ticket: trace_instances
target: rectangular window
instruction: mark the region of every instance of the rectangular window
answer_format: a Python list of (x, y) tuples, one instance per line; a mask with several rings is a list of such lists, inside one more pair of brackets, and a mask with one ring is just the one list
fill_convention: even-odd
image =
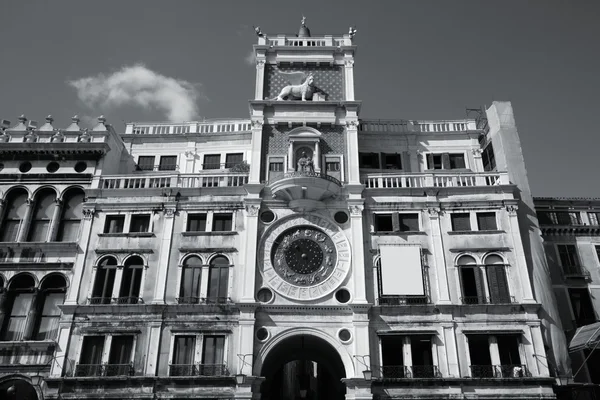
[(327, 161), (326, 164), (326, 171), (329, 172), (339, 172), (340, 170), (340, 162), (338, 161)]
[(490, 231), (497, 230), (496, 217), (495, 212), (484, 212), (480, 213), (476, 213), (478, 228), (479, 231)]
[(381, 342), (382, 362), (382, 372), (384, 378), (405, 378), (405, 373), (403, 355), (403, 336), (397, 335), (392, 335), (388, 336), (383, 336), (380, 338)]
[(474, 334), (472, 335), (467, 335), (470, 357), (470, 362), (471, 376), (475, 378), (494, 378), (496, 375), (492, 364), (490, 352), (489, 336)]
[(105, 222), (104, 233), (123, 233), (125, 216), (123, 215), (107, 215)]
[(195, 374), (194, 355), (195, 351), (196, 337), (191, 335), (180, 336), (175, 336), (172, 362), (170, 374), (172, 376), (191, 376)]
[(492, 143), (490, 143), (483, 149), (482, 154), (482, 159), (484, 170), (485, 171), (495, 171), (496, 169), (496, 163)]
[(379, 153), (359, 153), (359, 168), (380, 169), (380, 166)]
[(59, 306), (63, 305), (65, 296), (65, 293), (49, 293), (45, 295), (41, 316), (35, 337), (36, 340), (53, 340), (57, 339), (59, 323), (61, 312)]
[(523, 376), (522, 364), (519, 352), (520, 342), (520, 338), (518, 335), (504, 334), (500, 334), (496, 336), (498, 345), (498, 349), (500, 360), (499, 370), (496, 371), (496, 376), (500, 375), (505, 378), (513, 378)]
[(102, 360), (105, 338), (104, 336), (84, 336), (79, 362), (76, 369), (76, 376), (102, 376)]
[(471, 231), (470, 217), (470, 213), (453, 213), (451, 215), (452, 231)]
[(230, 154), (226, 154), (226, 163), (225, 168), (232, 168), (242, 163), (243, 159), (243, 153), (234, 153)]
[(485, 296), (484, 281), (480, 268), (476, 266), (459, 266), (459, 275), (462, 293), (462, 300), (463, 304), (482, 304), (487, 303)]
[(187, 232), (202, 232), (206, 231), (207, 214), (202, 213), (200, 214), (188, 214), (187, 227)]
[(154, 168), (155, 156), (139, 156), (138, 159), (138, 169), (141, 170), (146, 171), (150, 171), (154, 170)]
[(442, 155), (440, 154), (428, 154), (427, 157), (427, 161), (428, 169), (442, 169)]
[(450, 169), (462, 169), (466, 168), (464, 156), (464, 154), (449, 154)]
[(566, 267), (576, 267), (580, 266), (577, 250), (575, 245), (567, 244), (563, 245), (557, 245), (557, 248), (561, 265), (561, 266)]
[(413, 378), (434, 378), (437, 374), (437, 368), (433, 365), (432, 342), (432, 338), (428, 335), (416, 335), (410, 337), (412, 362), (411, 373)]
[(177, 169), (177, 156), (161, 156), (160, 159), (159, 170), (162, 171), (173, 171)]
[(23, 336), (25, 331), (25, 325), (28, 314), (31, 310), (33, 299), (33, 293), (18, 293), (14, 296), (8, 317), (8, 321), (5, 321), (5, 331), (3, 335), (3, 340), (10, 341), (16, 341), (23, 340)]
[(17, 239), (18, 232), (21, 220), (11, 220), (7, 218), (2, 225), (2, 232), (1, 236), (3, 242), (15, 242)]
[(203, 169), (206, 170), (220, 169), (221, 165), (220, 166), (220, 161), (221, 157), (220, 154), (206, 154), (208, 155), (204, 155), (204, 160)]
[(225, 374), (224, 363), (224, 352), (225, 336), (204, 336), (203, 340), (202, 359), (199, 374), (206, 376), (217, 376)]
[(213, 214), (213, 222), (212, 231), (218, 232), (221, 231), (232, 231), (232, 223), (233, 215), (229, 213), (222, 214)]
[(600, 212), (588, 212), (588, 216), (590, 225), (596, 226), (600, 225)]
[(212, 303), (226, 303), (228, 300), (228, 281), (229, 265), (223, 264), (215, 264), (210, 266), (209, 270), (207, 294), (207, 302)]
[(503, 265), (486, 265), (486, 272), (490, 297), (490, 302), (493, 304), (507, 304), (511, 303), (511, 299), (507, 282), (505, 266)]
[(599, 263), (600, 261), (600, 246), (595, 246), (596, 253), (598, 258)]
[(283, 161), (275, 160), (277, 161), (271, 161), (269, 164), (269, 171), (272, 172), (283, 172)]
[(383, 169), (402, 169), (402, 166), (401, 155), (399, 154), (382, 153), (382, 159)]
[(375, 232), (393, 232), (393, 214), (374, 214), (374, 218)]
[(569, 288), (568, 290), (576, 326), (579, 327), (596, 322), (596, 316), (589, 292), (587, 288)]
[(403, 232), (410, 231), (419, 231), (419, 221), (418, 214), (410, 214), (398, 213), (399, 223), (399, 230)]
[(150, 228), (150, 215), (132, 215), (131, 218), (130, 228), (129, 233), (136, 233), (149, 232)]
[(134, 339), (133, 335), (120, 335), (112, 337), (112, 342), (107, 365), (106, 375), (110, 376), (129, 375), (130, 366), (132, 355)]
[(436, 170), (439, 169), (462, 169), (466, 168), (465, 159), (464, 153), (428, 153), (427, 156), (427, 168)]

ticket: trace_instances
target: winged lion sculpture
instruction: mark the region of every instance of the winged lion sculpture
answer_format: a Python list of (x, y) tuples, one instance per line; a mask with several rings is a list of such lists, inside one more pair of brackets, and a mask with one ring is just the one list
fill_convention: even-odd
[(301, 101), (311, 100), (314, 93), (324, 93), (314, 85), (314, 77), (311, 73), (307, 75), (303, 72), (280, 72), (279, 73), (285, 76), (286, 80), (291, 84), (284, 87), (276, 98), (272, 99), (273, 100), (281, 101), (286, 100), (303, 100)]

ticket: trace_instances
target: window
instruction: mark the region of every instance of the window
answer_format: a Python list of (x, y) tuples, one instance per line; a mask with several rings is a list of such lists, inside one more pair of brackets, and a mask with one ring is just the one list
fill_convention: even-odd
[[(473, 334), (467, 335), (470, 355), (470, 362), (471, 376), (475, 378), (520, 378), (528, 375), (526, 366), (521, 363), (520, 353), (519, 349), (520, 345), (520, 336), (512, 334), (499, 334), (495, 335)], [(499, 359), (500, 365), (492, 365), (492, 359)]]
[(187, 232), (202, 232), (206, 231), (207, 214), (203, 213), (201, 214), (188, 214), (187, 225)]
[(482, 159), (484, 170), (485, 171), (495, 171), (496, 169), (496, 163), (492, 143), (490, 143), (483, 149), (482, 154)]
[(76, 369), (76, 376), (102, 376), (102, 357), (104, 348), (105, 336), (84, 336), (79, 362)]
[[(432, 336), (428, 335), (422, 335), (412, 335), (408, 336), (396, 335), (383, 336), (380, 338), (381, 342), (383, 359), (383, 378), (432, 378), (440, 376), (437, 366), (433, 365)], [(411, 357), (410, 361), (404, 359), (404, 352), (407, 346), (410, 352)]]
[(537, 214), (540, 224), (551, 225), (580, 225), (582, 224), (580, 212), (558, 211), (538, 211)]
[(568, 291), (576, 327), (580, 327), (586, 325), (596, 322), (596, 316), (589, 292), (587, 288), (569, 288)]
[(131, 367), (131, 363), (134, 341), (134, 336), (130, 335), (120, 335), (112, 337), (112, 341), (108, 359), (108, 363), (105, 367), (106, 369), (105, 375), (110, 376), (122, 376), (133, 375), (133, 371)]
[(123, 272), (119, 297), (117, 300), (117, 304), (138, 304), (140, 297), (140, 292), (142, 277), (144, 266), (144, 262), (139, 256), (134, 256), (127, 259), (123, 268)]
[(56, 200), (56, 193), (52, 190), (42, 190), (36, 197), (33, 215), (29, 229), (28, 236), (28, 241), (33, 242), (46, 242), (48, 238), (50, 223), (52, 219)]
[(28, 195), (26, 191), (17, 189), (12, 191), (7, 197), (7, 203), (4, 219), (0, 230), (1, 232), (1, 240), (4, 242), (17, 242), (19, 230), (22, 220), (24, 219), (28, 204), (27, 205)]
[(178, 300), (180, 304), (194, 304), (199, 302), (200, 298), (201, 279), (202, 271), (202, 260), (196, 256), (190, 256), (183, 262), (181, 281), (180, 291)]
[(475, 378), (491, 378), (495, 377), (491, 359), (490, 350), (489, 337), (486, 335), (467, 335), (470, 355), (470, 362), (471, 376)]
[(476, 213), (478, 228), (479, 231), (490, 231), (497, 230), (496, 217), (495, 212), (484, 212), (480, 213)]
[(504, 261), (499, 255), (489, 255), (484, 259), (490, 297), (490, 302), (493, 304), (503, 304), (512, 303), (509, 291)]
[(175, 336), (173, 354), (172, 363), (170, 367), (170, 376), (190, 376), (195, 375), (194, 364), (194, 357), (196, 341), (196, 337), (191, 335), (179, 335)]
[(148, 171), (153, 171), (154, 169), (155, 156), (139, 156), (138, 159), (138, 168), (139, 170)]
[(600, 260), (600, 246), (595, 246), (596, 254), (598, 258), (599, 262)]
[(396, 153), (397, 154), (391, 154), (383, 153), (381, 154), (382, 158), (383, 169), (402, 169), (402, 166), (401, 155)]
[(427, 169), (466, 169), (465, 158), (464, 153), (457, 153), (453, 154), (447, 153), (428, 153), (427, 156)]
[(419, 221), (418, 214), (410, 214), (398, 213), (399, 223), (399, 230), (403, 232), (410, 231), (419, 231)]
[(329, 172), (339, 172), (340, 170), (340, 162), (338, 161), (327, 161), (326, 164), (326, 171)]
[(575, 245), (569, 244), (558, 244), (557, 247), (558, 252), (561, 266), (566, 267), (576, 267), (580, 266), (577, 250)]
[(392, 214), (374, 214), (374, 218), (375, 232), (393, 232), (393, 218)]
[(95, 280), (90, 301), (91, 304), (110, 304), (111, 302), (114, 285), (114, 283), (117, 267), (117, 260), (113, 257), (105, 257), (98, 265), (96, 272)]
[(224, 352), (225, 336), (204, 336), (203, 341), (202, 358), (202, 362), (200, 366), (199, 375), (208, 376), (217, 376), (226, 374), (224, 362)]
[(380, 168), (379, 153), (359, 153), (359, 168), (381, 169)]
[(35, 340), (56, 340), (58, 335), (58, 331), (61, 312), (59, 306), (64, 303), (66, 288), (66, 282), (63, 276), (54, 274), (45, 278), (41, 285), (41, 291), (37, 295), (41, 297), (39, 301), (40, 316), (36, 324), (33, 336)]
[(211, 260), (209, 270), (208, 285), (207, 302), (218, 303), (226, 303), (228, 299), (228, 283), (229, 261), (223, 256), (217, 256)]
[(204, 155), (204, 160), (203, 169), (205, 170), (220, 169), (221, 165), (220, 164), (221, 155), (219, 154), (206, 154), (208, 155)]
[(105, 222), (104, 233), (123, 233), (125, 217), (124, 215), (107, 215)]
[(213, 216), (213, 222), (212, 231), (216, 232), (227, 231), (232, 231), (232, 225), (233, 215), (229, 213), (216, 214), (216, 212)]
[(272, 172), (283, 172), (283, 160), (272, 160), (269, 164), (269, 171)]
[(381, 336), (382, 367), (383, 378), (405, 378), (405, 373), (403, 355), (403, 336), (397, 335)]
[(226, 161), (225, 168), (232, 168), (241, 163), (242, 163), (243, 159), (243, 153), (233, 153), (231, 154), (226, 154)]
[(32, 309), (35, 283), (32, 277), (27, 274), (22, 274), (15, 277), (10, 283), (8, 290), (7, 302), (5, 306), (5, 315), (2, 328), (2, 340), (9, 341), (17, 341), (27, 339), (24, 337), (28, 314)]
[(432, 342), (432, 337), (429, 335), (415, 335), (408, 338), (411, 347), (412, 365), (408, 368), (412, 378), (433, 378), (438, 376), (437, 367), (433, 365)]
[(64, 195), (64, 200), (62, 210), (62, 214), (57, 237), (57, 241), (68, 242), (76, 242), (79, 234), (79, 228), (83, 214), (82, 210), (84, 199), (84, 193), (80, 190), (70, 190), (65, 197)]
[(588, 212), (588, 216), (590, 225), (592, 225), (596, 226), (600, 225), (600, 212)]
[(159, 170), (162, 171), (173, 171), (177, 169), (177, 156), (161, 156), (160, 159)]
[(482, 304), (486, 303), (485, 289), (483, 277), (480, 268), (478, 267), (474, 258), (465, 254), (459, 258), (457, 262), (459, 269), (459, 276), (461, 287), (463, 304)]
[(470, 213), (453, 213), (451, 215), (452, 231), (471, 231), (470, 217)]
[(150, 228), (150, 215), (145, 214), (141, 215), (132, 215), (131, 218), (129, 233), (138, 233), (149, 232)]

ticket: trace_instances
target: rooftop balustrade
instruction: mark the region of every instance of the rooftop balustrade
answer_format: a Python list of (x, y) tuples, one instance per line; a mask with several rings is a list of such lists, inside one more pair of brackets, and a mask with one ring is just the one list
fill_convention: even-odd
[(201, 134), (236, 133), (237, 132), (249, 132), (251, 129), (251, 121), (248, 119), (240, 120), (226, 120), (193, 122), (171, 123), (140, 123), (134, 122), (126, 124), (125, 134), (145, 135), (188, 134), (194, 133)]
[(93, 189), (139, 189), (162, 188), (205, 188), (228, 187), (239, 187), (245, 185), (248, 181), (248, 173), (234, 173), (226, 171), (220, 171), (210, 170), (210, 173), (183, 174), (176, 173), (172, 174), (127, 175), (113, 176), (107, 176), (94, 179), (92, 186)]
[(479, 187), (505, 185), (509, 183), (507, 172), (487, 172), (483, 173), (475, 172), (460, 172), (450, 173), (446, 172), (440, 173), (435, 173), (411, 173), (381, 174), (367, 174), (362, 176), (361, 180), (367, 189), (417, 188), (440, 187)]

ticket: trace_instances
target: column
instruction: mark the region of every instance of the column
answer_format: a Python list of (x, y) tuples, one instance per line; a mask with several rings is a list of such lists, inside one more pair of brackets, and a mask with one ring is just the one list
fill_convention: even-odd
[(353, 59), (346, 59), (344, 62), (345, 81), (345, 85), (346, 101), (355, 101), (354, 90), (353, 69), (354, 61)]
[(522, 303), (536, 303), (532, 291), (531, 282), (527, 268), (527, 264), (519, 227), (518, 214), (517, 212), (518, 208), (516, 205), (508, 205), (506, 209), (508, 216), (508, 220), (510, 235), (512, 242), (516, 264), (507, 274), (510, 273), (509, 278), (509, 286), (514, 287), (518, 281), (520, 282), (522, 299), (521, 298)]
[(28, 314), (24, 330), (23, 340), (33, 340), (35, 326), (36, 326), (38, 318), (40, 306), (40, 302), (43, 302), (44, 296), (43, 292), (36, 288), (34, 292), (33, 298), (31, 303), (31, 307)]
[(0, 288), (0, 327), (4, 326), (3, 325), (4, 319), (6, 315), (7, 311), (8, 310), (5, 310), (7, 298), (8, 298), (8, 294), (6, 288)]
[(315, 153), (313, 159), (315, 171), (320, 172), (321, 168), (321, 161), (320, 146), (319, 141), (316, 141), (315, 144)]
[(347, 164), (348, 176), (348, 180), (349, 184), (360, 184), (359, 163), (358, 138), (358, 120), (347, 120), (346, 124), (347, 146), (348, 160)]
[(474, 166), (472, 168), (473, 171), (480, 172), (484, 172), (484, 169), (482, 159), (482, 149), (478, 148), (474, 149), (472, 149), (473, 158), (474, 162)]
[(161, 236), (160, 253), (156, 278), (156, 284), (152, 304), (165, 304), (165, 293), (167, 281), (167, 274), (169, 269), (169, 265), (173, 233), (176, 210), (174, 205), (168, 205), (164, 212), (163, 223), (163, 230)]
[(294, 142), (290, 139), (288, 142), (288, 161), (287, 172), (290, 172), (295, 171), (293, 146)]
[(27, 236), (29, 229), (31, 219), (33, 214), (35, 203), (32, 199), (27, 199), (27, 206), (23, 220), (21, 222), (19, 230), (17, 237), (17, 242), (24, 242), (27, 240)]
[(352, 248), (352, 263), (354, 294), (353, 303), (367, 304), (366, 293), (365, 264), (363, 243), (364, 245), (363, 234), (363, 220), (362, 215), (364, 207), (363, 204), (364, 200), (353, 201), (349, 204), (352, 238), (354, 245)]
[[(529, 325), (530, 337), (533, 349), (533, 357), (536, 362), (531, 362), (527, 359), (527, 363), (533, 376), (538, 376), (542, 376), (546, 377), (551, 375), (550, 374), (547, 354), (545, 350), (540, 323)], [(534, 364), (536, 368), (532, 368)]]
[(458, 359), (458, 353), (456, 343), (454, 327), (453, 323), (442, 323), (443, 335), (443, 344), (441, 354), (444, 360), (440, 365), (440, 371), (442, 376), (455, 377), (461, 377)]
[(254, 117), (252, 121), (252, 145), (250, 170), (249, 179), (249, 184), (260, 184), (261, 166), (262, 139), (263, 121), (263, 116), (261, 115), (258, 117)]
[[(65, 305), (77, 305), (78, 301), (79, 291), (81, 287), (82, 276), (83, 276), (88, 249), (89, 240), (91, 233), (95, 211), (94, 209), (83, 209), (83, 219), (81, 225), (81, 237), (79, 243), (83, 253), (77, 255), (74, 265), (72, 282), (68, 289), (67, 295), (65, 299)], [(93, 279), (90, 284), (93, 285)]]
[(263, 100), (264, 94), (264, 73), (266, 60), (262, 59), (256, 59), (256, 77), (255, 96), (255, 100)]
[(4, 199), (0, 199), (0, 232), (2, 231), (3, 227), (4, 213), (4, 209), (6, 202)]
[(242, 280), (240, 284), (242, 286), (241, 291), (240, 302), (244, 302), (255, 303), (255, 298), (254, 294), (255, 286), (255, 282), (257, 270), (256, 262), (257, 252), (258, 216), (260, 208), (260, 199), (245, 200), (246, 206), (246, 241), (244, 262), (243, 267)]
[(442, 304), (451, 304), (449, 290), (449, 284), (447, 274), (447, 270), (444, 251), (441, 227), (439, 218), (444, 213), (438, 208), (433, 207), (428, 209), (431, 230), (432, 250), (437, 280), (438, 292), (438, 299), (437, 303)]
[(489, 338), (489, 347), (491, 362), (493, 370), (493, 377), (501, 377), (501, 367), (500, 369), (501, 364), (497, 338), (496, 336), (491, 335)]
[(122, 281), (124, 265), (118, 265), (116, 270), (114, 282), (113, 289), (111, 296), (111, 303), (116, 302), (118, 305), (118, 300), (120, 296), (120, 292)]
[(55, 199), (55, 202), (52, 219), (48, 231), (47, 241), (51, 242), (57, 240), (57, 235), (61, 220), (63, 200), (61, 199)]
[(198, 296), (202, 299), (206, 299), (208, 296), (208, 284), (210, 269), (210, 265), (206, 264), (202, 266), (200, 289)]
[(253, 355), (254, 335), (255, 321), (254, 306), (246, 306), (240, 311), (239, 328), (239, 337), (237, 353), (235, 355), (235, 361), (234, 365), (237, 364), (237, 368), (233, 371), (229, 371), (233, 374), (243, 374), (247, 376), (253, 376)]
[(372, 370), (371, 364), (370, 347), (369, 338), (370, 340), (369, 329), (369, 323), (368, 312), (364, 311), (355, 310), (353, 321), (354, 327), (354, 354), (358, 356), (363, 356), (363, 360), (368, 366), (363, 365), (359, 362), (355, 363), (354, 377), (359, 378), (363, 378), (363, 370), (367, 369)]

